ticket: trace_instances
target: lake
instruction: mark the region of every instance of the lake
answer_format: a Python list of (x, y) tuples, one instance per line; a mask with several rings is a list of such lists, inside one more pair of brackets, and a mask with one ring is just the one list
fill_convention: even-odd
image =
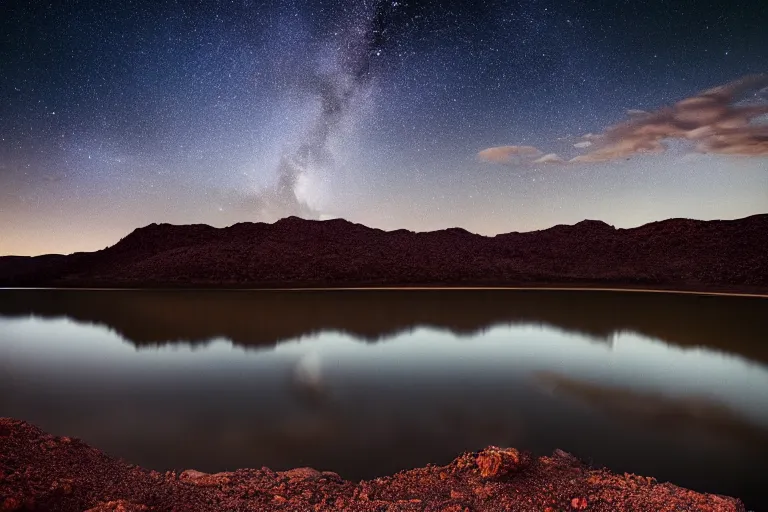
[(768, 468), (768, 299), (595, 291), (126, 291), (0, 290), (0, 415), (26, 420), (53, 434), (77, 437), (110, 454), (154, 470), (193, 468), (209, 472), (264, 466), (279, 470), (302, 466), (334, 471), (351, 480), (367, 479), (430, 463), (445, 464), (460, 454), (490, 445), (513, 446), (546, 456), (559, 447), (596, 466), (651, 476), (696, 490), (740, 496), (750, 508), (768, 508), (763, 489)]

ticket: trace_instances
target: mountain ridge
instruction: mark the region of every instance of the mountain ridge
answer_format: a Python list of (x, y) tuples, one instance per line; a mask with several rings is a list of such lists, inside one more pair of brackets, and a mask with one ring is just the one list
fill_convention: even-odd
[(311, 287), (449, 285), (454, 286), (493, 286), (563, 284), (678, 287), (688, 289), (744, 289), (768, 291), (768, 214), (759, 214), (741, 219), (706, 221), (687, 219), (668, 219), (633, 228), (617, 228), (599, 220), (585, 220), (572, 225), (557, 225), (543, 230), (483, 236), (457, 227), (428, 232), (386, 231), (341, 219), (318, 221), (287, 217), (270, 224), (243, 222), (221, 228), (200, 224), (186, 225), (152, 224), (136, 229), (111, 246), (96, 252), (30, 257), (0, 257), (0, 286), (123, 287)]

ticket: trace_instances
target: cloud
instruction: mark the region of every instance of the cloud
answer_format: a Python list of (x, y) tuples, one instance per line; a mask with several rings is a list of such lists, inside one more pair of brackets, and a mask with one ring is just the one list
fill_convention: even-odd
[(486, 162), (504, 164), (512, 163), (518, 158), (522, 157), (526, 158), (531, 157), (538, 157), (544, 153), (540, 150), (532, 146), (501, 146), (497, 147), (493, 147), (482, 150), (476, 155), (479, 159)]
[(722, 130), (703, 139), (697, 147), (698, 150), (704, 153), (715, 153), (732, 155), (751, 156), (768, 156), (768, 126), (750, 126), (740, 129)]
[(544, 155), (537, 159), (531, 162), (537, 164), (560, 164), (565, 163), (565, 160), (555, 153), (550, 153), (545, 155)]
[(648, 138), (641, 136), (634, 137), (628, 136), (604, 147), (583, 155), (578, 156), (570, 160), (570, 162), (579, 163), (592, 163), (605, 162), (623, 158), (636, 153), (660, 153), (666, 150), (665, 146), (657, 140)]
[[(690, 142), (697, 152), (730, 155), (753, 156), (768, 156), (768, 123), (758, 123), (760, 117), (768, 114), (768, 73), (747, 76), (726, 84), (709, 89), (671, 105), (654, 111), (628, 110), (629, 119), (619, 124), (609, 127), (599, 134), (590, 133), (581, 137), (581, 141), (573, 144), (573, 148), (589, 151), (566, 161), (573, 163), (589, 163), (608, 162), (640, 154), (655, 154), (667, 151), (663, 141), (667, 139), (678, 139)], [(535, 159), (532, 163), (560, 163), (564, 160), (554, 153), (545, 154), (533, 146), (500, 146), (481, 151), (477, 156), (483, 161), (495, 163), (511, 163), (523, 158)], [(756, 92), (748, 101), (742, 99), (747, 93)]]
[(607, 129), (600, 135), (587, 137), (595, 144), (595, 149), (586, 154), (573, 158), (572, 162), (604, 162), (622, 158), (638, 153), (661, 153), (667, 148), (660, 141), (671, 138), (687, 139), (696, 142), (696, 148), (699, 152), (755, 156), (768, 156), (768, 127), (752, 124), (752, 119), (768, 113), (768, 104), (741, 104), (735, 103), (740, 96), (751, 90), (768, 85), (768, 74), (748, 76), (727, 84), (704, 91), (695, 96), (684, 99), (671, 106), (640, 115), (635, 113), (630, 120)]

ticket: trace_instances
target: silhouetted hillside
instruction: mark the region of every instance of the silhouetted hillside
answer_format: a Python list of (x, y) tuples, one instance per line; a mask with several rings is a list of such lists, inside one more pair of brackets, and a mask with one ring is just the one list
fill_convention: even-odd
[(584, 221), (572, 226), (557, 226), (541, 231), (484, 237), (457, 228), (420, 234), (404, 230), (386, 232), (341, 220), (309, 221), (290, 216), (273, 224), (243, 223), (220, 229), (204, 225), (175, 226), (154, 224), (138, 229), (113, 246), (97, 252), (32, 258), (0, 257), (0, 286), (123, 287), (321, 287), (396, 285), (608, 285), (673, 287), (703, 289), (768, 289), (768, 214), (729, 221), (666, 220), (631, 229), (616, 229), (600, 221)]

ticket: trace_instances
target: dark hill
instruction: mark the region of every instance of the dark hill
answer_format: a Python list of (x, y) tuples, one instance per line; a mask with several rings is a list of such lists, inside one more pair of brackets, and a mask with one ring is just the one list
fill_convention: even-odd
[(220, 230), (206, 225), (176, 226), (156, 223), (136, 230), (115, 245), (101, 251), (63, 256), (52, 255), (30, 258), (0, 257), (0, 286), (121, 287), (306, 287), (446, 285), (451, 286), (549, 285), (628, 286), (716, 290), (768, 291), (768, 213), (731, 221), (701, 221), (673, 219), (630, 229), (616, 229), (600, 221), (585, 220), (572, 226), (560, 225), (541, 231), (484, 237), (456, 228), (419, 234), (404, 230), (387, 232), (342, 220), (312, 221), (291, 217), (272, 223), (240, 223)]

